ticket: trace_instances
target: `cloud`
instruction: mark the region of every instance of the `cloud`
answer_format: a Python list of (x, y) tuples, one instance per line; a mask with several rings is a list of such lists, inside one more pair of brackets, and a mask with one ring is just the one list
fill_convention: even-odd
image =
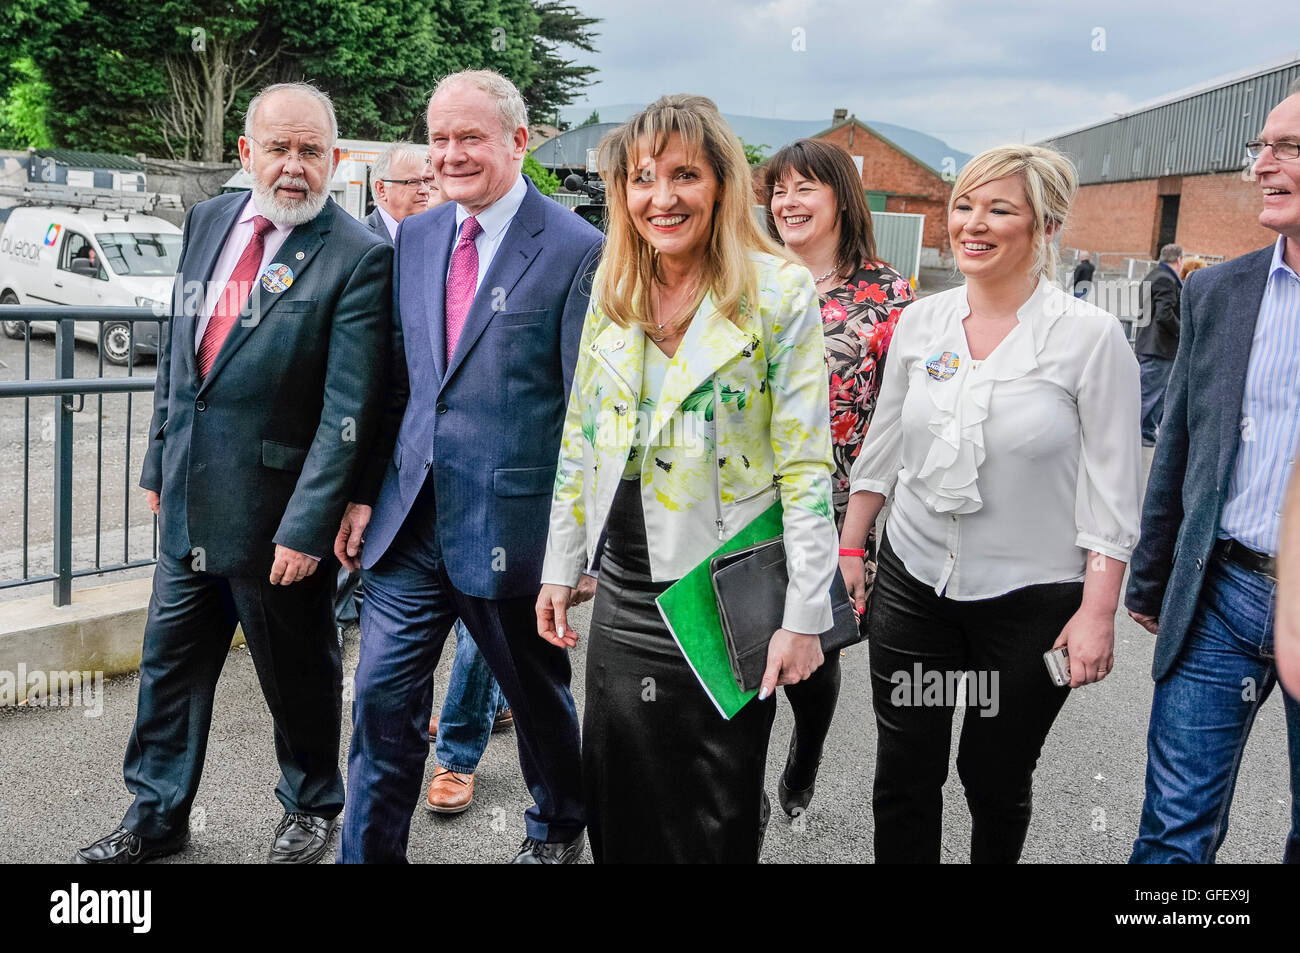
[[(650, 6), (612, 0), (578, 0), (583, 13), (602, 17), (598, 55), (583, 58), (599, 68), (599, 82), (584, 99), (587, 106), (649, 101), (666, 92), (697, 92), (712, 97), (724, 112), (791, 119), (820, 119), (841, 106), (864, 118), (900, 124), (934, 135), (963, 150), (974, 151), (1008, 139), (1033, 139), (1107, 117), (1147, 100), (1291, 53), (1300, 59), (1300, 6), (1272, 7), (1266, 17), (1242, 6), (1240, 16), (1225, 16), (1218, 0), (1188, 0), (1176, 6), (1103, 0), (1086, 4), (1044, 3), (1040, 0), (992, 0), (979, 4), (949, 0), (914, 0), (888, 5), (850, 0), (773, 0), (757, 5), (736, 0), (662, 0)], [(807, 49), (795, 50), (794, 30), (801, 30)]]

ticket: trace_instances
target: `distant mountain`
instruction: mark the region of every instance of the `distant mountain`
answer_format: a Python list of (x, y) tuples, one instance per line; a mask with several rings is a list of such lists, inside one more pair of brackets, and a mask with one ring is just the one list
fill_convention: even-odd
[[(832, 125), (831, 119), (797, 120), (764, 118), (723, 113), (723, 117), (741, 139), (750, 144), (764, 146), (764, 152), (769, 155), (790, 142), (819, 133)], [(971, 158), (970, 154), (954, 149), (941, 140), (913, 129), (890, 123), (859, 119), (880, 134), (937, 171), (943, 171), (946, 158), (952, 158), (954, 168), (959, 169)], [(621, 123), (647, 104), (625, 104), (594, 107), (602, 123)], [(580, 123), (592, 113), (593, 106), (572, 106), (561, 110), (562, 118), (573, 126)]]

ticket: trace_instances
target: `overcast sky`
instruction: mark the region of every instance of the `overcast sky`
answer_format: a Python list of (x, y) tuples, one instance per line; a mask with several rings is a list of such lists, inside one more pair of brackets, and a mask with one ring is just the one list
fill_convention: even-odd
[(723, 112), (789, 119), (829, 119), (835, 107), (844, 106), (861, 118), (902, 124), (938, 137), (970, 153), (1006, 141), (1029, 141), (1112, 115), (1135, 104), (1280, 57), (1300, 58), (1300, 4), (1290, 0), (1262, 4), (1216, 0), (1060, 2), (1053, 0), (908, 0), (775, 0), (749, 3), (734, 0), (571, 0), (584, 14), (601, 17), (597, 55), (579, 53), (578, 60), (599, 67), (599, 80), (582, 102), (589, 106), (649, 101), (668, 91), (712, 96)]

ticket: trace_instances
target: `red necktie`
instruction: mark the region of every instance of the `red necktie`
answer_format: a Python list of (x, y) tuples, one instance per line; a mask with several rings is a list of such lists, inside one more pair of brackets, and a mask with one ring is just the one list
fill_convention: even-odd
[(260, 269), (265, 245), (265, 234), (274, 227), (273, 222), (257, 214), (253, 219), (254, 233), (239, 259), (217, 303), (205, 329), (197, 354), (197, 361), (200, 377), (206, 378), (224, 342), (250, 295), (252, 287)]
[(474, 217), (470, 215), (462, 224), (459, 240), (452, 256), (445, 291), (446, 337), (446, 361), (449, 366), (471, 304), (475, 296), (478, 273), (478, 255), (474, 240), (483, 230)]

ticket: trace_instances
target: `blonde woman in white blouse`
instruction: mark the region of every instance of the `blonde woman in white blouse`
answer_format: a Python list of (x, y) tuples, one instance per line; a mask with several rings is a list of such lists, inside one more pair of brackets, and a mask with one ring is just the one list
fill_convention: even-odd
[[(969, 162), (954, 185), (948, 234), (966, 285), (914, 302), (895, 332), (883, 387), (868, 437), (851, 474), (851, 495), (840, 546), (859, 549), (887, 498), (893, 498), (867, 621), (878, 744), (873, 800), (876, 862), (939, 862), (943, 787), (949, 769), (951, 721), (961, 674), (969, 672), (957, 765), (972, 816), (971, 862), (1014, 862), (1019, 859), (1031, 813), (1032, 773), (1047, 733), (1069, 694), (1051, 682), (1041, 655), (1050, 648), (1067, 647), (1072, 688), (1100, 680), (1112, 669), (1115, 615), (1124, 571), (1138, 533), (1140, 478), (1139, 381), (1137, 364), (1117, 318), (1058, 289), (1053, 241), (1065, 218), (1078, 181), (1069, 161), (1049, 149), (1017, 145), (992, 149)], [(861, 561), (841, 560), (847, 583), (861, 606)]]

